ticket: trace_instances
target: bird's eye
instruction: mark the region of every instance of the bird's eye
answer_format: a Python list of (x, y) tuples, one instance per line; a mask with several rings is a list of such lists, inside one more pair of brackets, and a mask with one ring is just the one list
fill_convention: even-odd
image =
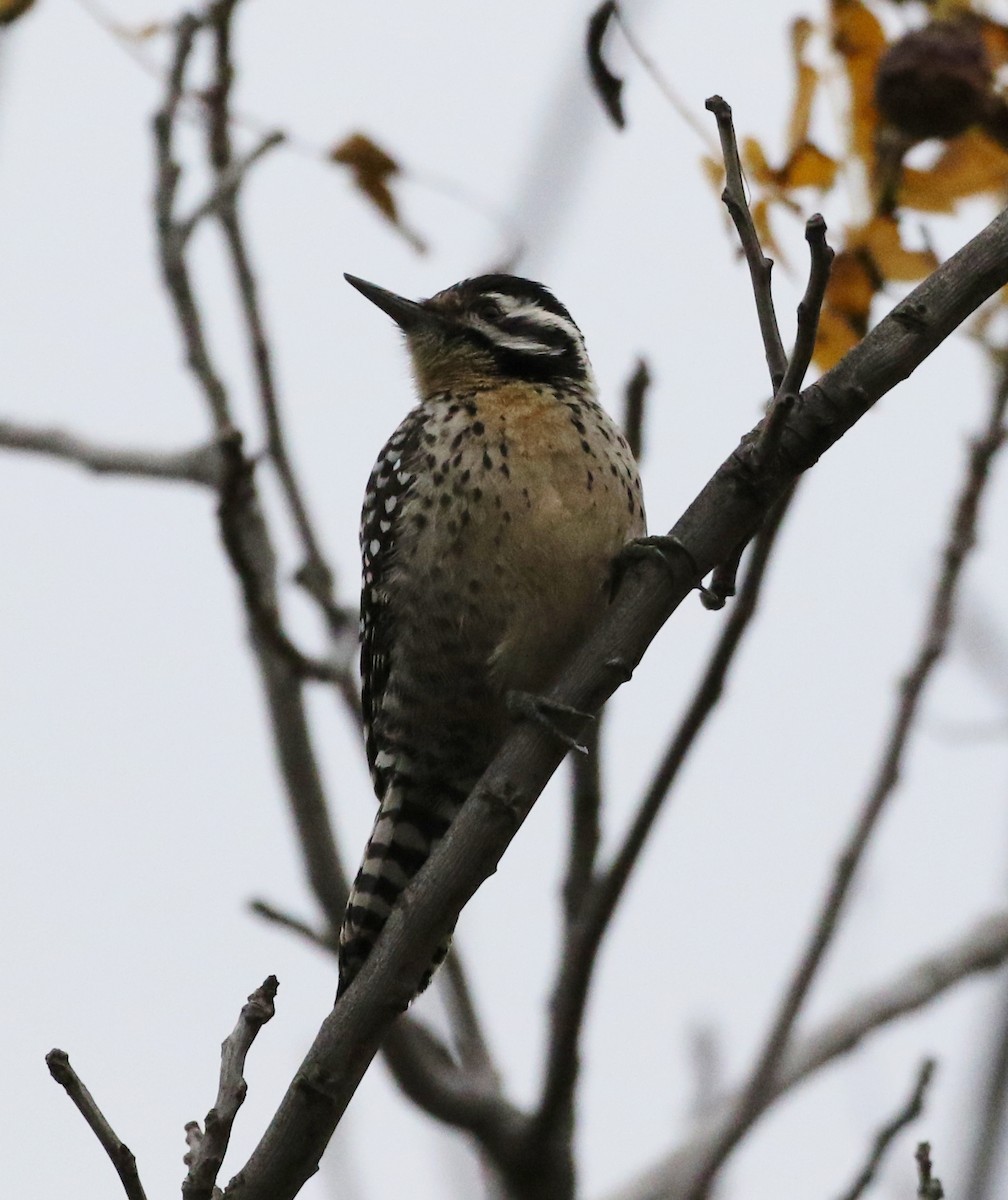
[(491, 323), (498, 321), (502, 315), (500, 307), (495, 301), (487, 298), (476, 301), (472, 308), (473, 314), (477, 317)]

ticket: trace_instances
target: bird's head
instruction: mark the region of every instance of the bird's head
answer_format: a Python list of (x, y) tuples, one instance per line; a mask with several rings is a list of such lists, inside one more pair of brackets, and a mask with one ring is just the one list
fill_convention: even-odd
[(392, 318), (404, 332), (421, 396), (425, 398), (442, 392), (492, 386), (508, 381), (551, 384), (594, 391), (594, 380), (582, 335), (565, 307), (540, 283), (512, 275), (493, 274), (465, 280), (421, 301), (410, 300), (347, 273), (347, 281)]

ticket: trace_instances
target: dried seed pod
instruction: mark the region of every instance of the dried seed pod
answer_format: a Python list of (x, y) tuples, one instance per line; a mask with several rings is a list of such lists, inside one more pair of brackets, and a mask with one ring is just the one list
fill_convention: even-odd
[(911, 139), (950, 138), (987, 119), (992, 103), (992, 71), (982, 39), (973, 24), (959, 20), (934, 22), (901, 38), (889, 48), (880, 61), (876, 77), (875, 96), (877, 106), (884, 121)]

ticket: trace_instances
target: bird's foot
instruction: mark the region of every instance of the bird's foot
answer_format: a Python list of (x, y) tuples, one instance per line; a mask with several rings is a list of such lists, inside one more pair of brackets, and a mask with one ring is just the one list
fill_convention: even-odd
[(568, 705), (531, 693), (519, 690), (511, 690), (506, 693), (505, 700), (508, 713), (515, 719), (530, 720), (540, 725), (570, 749), (586, 755), (589, 750), (559, 727), (553, 717), (564, 717), (580, 721), (595, 720), (593, 715)]
[[(686, 561), (692, 579), (696, 579), (699, 573), (697, 565), (692, 555), (679, 539), (672, 534), (641, 537), (633, 540), (624, 545), (613, 560), (610, 593), (610, 599), (614, 598), (620, 587), (626, 572), (633, 563), (644, 560), (656, 562), (665, 567), (673, 579), (678, 582), (675, 558)], [(694, 585), (700, 593), (702, 601), (707, 605), (712, 598), (710, 592), (700, 582)], [(713, 598), (718, 607), (723, 604), (723, 599), (717, 604), (717, 598)]]

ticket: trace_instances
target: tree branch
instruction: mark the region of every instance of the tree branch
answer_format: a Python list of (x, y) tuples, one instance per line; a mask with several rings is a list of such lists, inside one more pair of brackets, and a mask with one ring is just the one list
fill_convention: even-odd
[[(799, 396), (774, 454), (754, 467), (753, 448), (762, 428), (758, 425), (729, 456), (671, 531), (689, 552), (668, 567), (644, 559), (632, 564), (608, 613), (567, 665), (549, 698), (595, 712), (626, 678), (665, 621), (696, 584), (688, 558), (702, 577), (759, 527), (773, 503), (888, 391), (910, 373), (983, 302), (1008, 282), (1008, 214), (1002, 214), (912, 292), (835, 367)], [(274, 1118), (240, 1176), (227, 1189), (231, 1200), (288, 1200), (315, 1170), (331, 1134), (391, 1023), (412, 997), (438, 946), (473, 893), (490, 874), (564, 754), (554, 738), (526, 723), (513, 730), (434, 852), (405, 891), (359, 975), (322, 1026)]]
[(245, 1059), (259, 1031), (275, 1014), (274, 1002), (278, 986), (277, 978), (271, 975), (248, 997), (233, 1031), (222, 1043), (219, 1085), (216, 1100), (207, 1114), (202, 1132), (198, 1122), (189, 1122), (185, 1128), (190, 1149), (184, 1160), (189, 1169), (182, 1186), (183, 1200), (212, 1200), (216, 1182), (227, 1148), (238, 1111), (245, 1099), (248, 1088), (243, 1076)]
[(66, 1051), (54, 1048), (46, 1056), (46, 1062), (53, 1079), (63, 1087), (94, 1133), (117, 1171), (128, 1200), (147, 1200), (137, 1171), (135, 1158), (129, 1148), (115, 1133), (89, 1091), (70, 1065)]
[(222, 472), (222, 458), (219, 445), (215, 442), (185, 450), (173, 451), (154, 451), (102, 446), (58, 429), (32, 427), (0, 419), (0, 447), (42, 455), (77, 464), (97, 473), (186, 482), (212, 487), (218, 486)]
[[(763, 1099), (763, 1111), (830, 1063), (854, 1050), (866, 1036), (927, 1005), (957, 984), (981, 972), (995, 969), (1008, 961), (1008, 909), (986, 918), (961, 938), (903, 971), (899, 976), (850, 1003), (820, 1027), (790, 1045), (769, 1092)], [(708, 1155), (734, 1117), (742, 1093), (741, 1089), (720, 1103), (711, 1118), (696, 1134), (629, 1184), (609, 1196), (606, 1200), (679, 1200), (689, 1192)]]
[[(283, 137), (279, 133), (263, 140), (256, 151), (242, 159), (235, 159), (232, 152), (230, 98), (234, 72), (231, 54), (231, 20), (237, 6), (235, 0), (219, 0), (207, 10), (215, 47), (215, 80), (206, 97), (208, 116), (208, 154), (217, 177), (215, 212), (220, 222), (231, 261), (257, 383), (260, 410), (267, 432), (267, 446), (306, 558), (295, 578), (319, 606), (333, 635), (338, 637), (348, 628), (356, 629), (356, 613), (338, 604), (333, 593), (334, 575), (324, 555), (287, 450), (269, 342), (265, 328), (257, 281), (238, 214), (238, 185), (256, 156)], [(344, 698), (356, 697), (356, 689), (344, 689)], [(352, 701), (349, 706), (359, 721), (359, 706)]]
[(773, 261), (764, 255), (746, 198), (739, 155), (730, 106), (719, 96), (711, 96), (704, 105), (716, 118), (726, 172), (726, 183), (722, 199), (736, 227), (749, 269), (756, 303), (757, 313), (773, 390), (776, 395), (785, 376), (788, 362), (780, 336), (770, 285)]

